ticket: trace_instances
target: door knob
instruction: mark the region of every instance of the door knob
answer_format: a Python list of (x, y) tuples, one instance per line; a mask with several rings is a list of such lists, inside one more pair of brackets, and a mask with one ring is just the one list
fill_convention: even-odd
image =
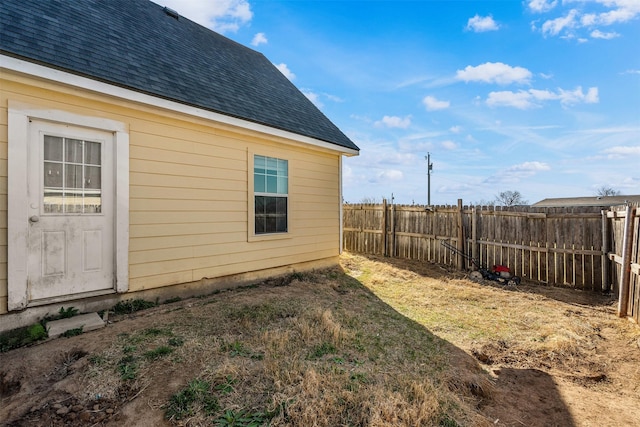
[(33, 223), (39, 222), (39, 216), (35, 215), (34, 215), (29, 218), (29, 220), (32, 224)]

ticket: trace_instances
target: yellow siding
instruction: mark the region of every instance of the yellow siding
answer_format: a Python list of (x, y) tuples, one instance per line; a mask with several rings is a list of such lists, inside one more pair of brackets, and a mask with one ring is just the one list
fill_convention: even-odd
[[(5, 72), (0, 81), (0, 313), (6, 312), (7, 288), (7, 107), (9, 98), (36, 106), (119, 121), (128, 125), (130, 142), (129, 291), (135, 291), (328, 258), (337, 256), (339, 251), (339, 154), (276, 137), (269, 137), (252, 131), (122, 101)], [(251, 215), (247, 211), (250, 199), (248, 178), (249, 152), (289, 160), (290, 232), (286, 238), (248, 242)]]

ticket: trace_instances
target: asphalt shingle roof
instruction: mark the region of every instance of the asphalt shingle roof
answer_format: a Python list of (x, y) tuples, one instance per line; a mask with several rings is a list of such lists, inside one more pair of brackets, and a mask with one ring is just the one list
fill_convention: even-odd
[(357, 151), (357, 146), (345, 135), (263, 55), (193, 22), (181, 16), (177, 19), (164, 12), (164, 8), (147, 0), (1, 0), (0, 5), (0, 51), (4, 54), (155, 96), (317, 139)]
[(619, 205), (623, 205), (627, 203), (636, 204), (640, 204), (640, 195), (624, 195), (626, 196), (583, 197), (561, 198), (550, 198), (544, 199), (532, 205), (534, 207), (556, 207), (579, 206), (587, 206), (606, 207)]

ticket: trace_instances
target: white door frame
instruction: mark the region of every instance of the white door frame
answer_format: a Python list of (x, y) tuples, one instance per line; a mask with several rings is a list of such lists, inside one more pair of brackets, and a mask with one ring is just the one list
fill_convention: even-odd
[[(8, 311), (23, 309), (31, 305), (39, 305), (48, 302), (30, 303), (28, 293), (27, 259), (29, 226), (28, 219), (28, 200), (27, 196), (28, 172), (29, 120), (34, 119), (106, 131), (113, 134), (115, 147), (114, 162), (115, 187), (114, 204), (114, 265), (115, 284), (113, 292), (123, 293), (128, 291), (129, 277), (128, 271), (129, 225), (129, 136), (127, 126), (123, 123), (112, 120), (75, 114), (60, 110), (54, 110), (31, 105), (21, 102), (9, 100), (8, 105), (8, 241)], [(78, 298), (70, 295), (69, 299)]]

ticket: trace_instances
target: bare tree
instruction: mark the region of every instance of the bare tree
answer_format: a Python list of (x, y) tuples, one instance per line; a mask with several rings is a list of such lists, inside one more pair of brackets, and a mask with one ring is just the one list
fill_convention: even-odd
[(371, 197), (367, 196), (361, 199), (359, 203), (362, 204), (377, 204), (378, 202), (376, 198), (375, 197)]
[(496, 197), (496, 205), (508, 206), (527, 205), (528, 201), (523, 199), (522, 194), (518, 191), (514, 191), (508, 190), (510, 191), (504, 191), (500, 193)]
[(620, 191), (616, 190), (610, 186), (604, 185), (597, 189), (596, 194), (599, 197), (616, 196), (620, 195)]
[(481, 199), (477, 201), (472, 203), (472, 205), (477, 206), (495, 206), (496, 204), (496, 200), (489, 200)]

